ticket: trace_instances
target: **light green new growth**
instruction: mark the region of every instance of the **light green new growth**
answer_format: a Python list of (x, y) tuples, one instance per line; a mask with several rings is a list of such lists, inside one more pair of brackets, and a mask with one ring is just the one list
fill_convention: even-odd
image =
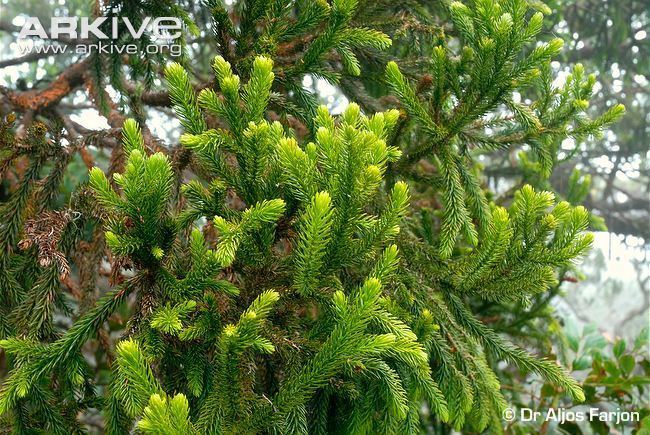
[(186, 397), (182, 394), (177, 394), (173, 398), (168, 399), (157, 394), (153, 394), (150, 399), (142, 418), (137, 424), (137, 428), (145, 434), (158, 435), (175, 435), (186, 434), (188, 435), (198, 433), (193, 427), (189, 420), (189, 404)]
[(327, 192), (319, 192), (314, 196), (310, 205), (306, 209), (302, 218), (303, 222), (301, 227), (300, 238), (297, 244), (295, 257), (296, 265), (294, 284), (298, 292), (305, 297), (313, 293), (318, 283), (318, 276), (323, 265), (327, 246), (331, 238), (332, 215), (331, 198)]

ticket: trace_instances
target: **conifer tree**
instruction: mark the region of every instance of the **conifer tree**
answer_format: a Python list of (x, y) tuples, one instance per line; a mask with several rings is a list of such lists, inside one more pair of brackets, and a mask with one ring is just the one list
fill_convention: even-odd
[[(417, 433), (430, 422), (461, 430), (500, 432), (507, 402), (500, 390), (500, 362), (540, 376), (577, 403), (584, 399), (582, 389), (556, 362), (517, 345), (482, 322), (474, 302), (524, 303), (554, 287), (588, 250), (593, 239), (587, 230), (600, 222), (573, 198), (563, 198), (546, 183), (557, 162), (561, 140), (597, 135), (624, 112), (620, 105), (592, 118), (586, 113), (595, 78), (578, 65), (562, 87), (553, 87), (550, 63), (562, 48), (559, 40), (536, 44), (547, 6), (523, 0), (483, 0), (444, 3), (445, 10), (412, 7), (397, 25), (370, 19), (364, 5), (354, 0), (307, 1), (239, 1), (232, 11), (214, 0), (206, 3), (216, 45), (207, 83), (195, 83), (189, 60), (145, 59), (131, 73), (157, 74), (149, 63), (163, 62), (165, 90), (137, 92), (130, 103), (130, 119), (103, 97), (102, 84), (109, 79), (119, 92), (129, 93), (121, 74), (103, 77), (103, 65), (87, 78), (90, 97), (118, 126), (120, 136), (108, 165), (94, 166), (61, 206), (60, 188), (75, 153), (88, 156), (89, 145), (106, 146), (106, 138), (86, 137), (69, 147), (61, 143), (70, 126), (56, 119), (33, 122), (24, 136), (16, 133), (14, 114), (0, 124), (3, 173), (21, 159), (28, 162), (0, 210), (0, 332), (9, 370), (0, 391), (2, 422), (18, 433), (87, 431), (89, 416), (100, 416), (102, 433), (192, 434), (215, 433)], [(526, 177), (505, 196), (487, 189), (481, 170), (497, 150), (512, 150)], [(153, 140), (140, 109), (161, 94), (182, 126), (179, 147)], [(336, 117), (300, 84), (306, 75), (327, 80), (358, 98)], [(183, 18), (189, 33), (201, 33), (197, 17), (165, 1), (157, 11), (148, 3), (127, 11), (138, 16), (171, 14)], [(415, 62), (403, 45), (390, 42), (405, 37), (396, 30), (410, 19), (424, 27), (410, 35), (428, 56)], [(434, 13), (449, 19), (450, 29), (432, 40), (424, 29), (435, 24)], [(108, 266), (108, 290), (95, 300), (100, 272)], [(576, 173), (575, 191), (586, 188)], [(62, 328), (55, 316), (72, 320)], [(397, 98), (378, 98), (384, 90)], [(515, 100), (515, 91), (531, 98)], [(111, 337), (111, 325), (122, 322)]]

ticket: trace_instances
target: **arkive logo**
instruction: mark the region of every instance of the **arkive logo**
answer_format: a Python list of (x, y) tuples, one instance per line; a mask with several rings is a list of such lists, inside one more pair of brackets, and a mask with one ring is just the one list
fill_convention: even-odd
[[(30, 16), (26, 18), (18, 36), (19, 40), (29, 37), (38, 37), (42, 39), (55, 39), (65, 36), (72, 39), (81, 38), (86, 39), (93, 35), (99, 40), (117, 39), (121, 30), (125, 29), (133, 39), (139, 39), (148, 28), (153, 39), (172, 40), (181, 36), (182, 23), (178, 17), (145, 17), (139, 25), (132, 23), (128, 17), (100, 17), (90, 21), (89, 17), (50, 17), (49, 36), (39, 18)], [(110, 36), (99, 28), (110, 18)]]
[[(182, 46), (174, 40), (181, 38), (182, 20), (176, 17), (146, 17), (136, 23), (132, 22), (128, 17), (111, 16), (92, 19), (88, 17), (51, 17), (47, 28), (38, 17), (19, 17), (24, 20), (18, 36), (19, 48), (22, 54), (36, 52), (44, 54), (59, 54), (72, 52), (83, 55), (93, 52), (104, 54), (136, 54), (140, 53), (153, 54), (165, 52), (174, 57), (182, 55)], [(44, 41), (53, 40), (65, 44), (33, 44), (34, 37)], [(133, 42), (142, 38), (147, 31), (147, 45)], [(125, 43), (122, 38), (129, 35)]]

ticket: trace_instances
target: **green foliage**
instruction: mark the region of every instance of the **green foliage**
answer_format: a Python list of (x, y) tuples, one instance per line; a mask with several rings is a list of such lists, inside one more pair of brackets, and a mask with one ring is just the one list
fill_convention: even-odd
[[(212, 23), (219, 54), (209, 58), (214, 80), (196, 84), (184, 58), (163, 68), (167, 89), (163, 104), (171, 105), (183, 129), (177, 148), (167, 148), (150, 137), (137, 95), (130, 100), (133, 117), (122, 122), (122, 147), (115, 146), (109, 162), (101, 160), (90, 170), (88, 183), (75, 189), (64, 224), (53, 225), (51, 215), (43, 232), (28, 216), (46, 217), (69, 159), (59, 157), (45, 179), (47, 160), (64, 149), (54, 127), (36, 124), (20, 140), (13, 135), (11, 121), (0, 124), (3, 163), (26, 155), (27, 165), (0, 211), (0, 322), (9, 372), (0, 391), (0, 415), (19, 432), (81, 432), (83, 416), (101, 411), (106, 433), (415, 433), (432, 428), (499, 432), (509, 396), (500, 389), (503, 372), (514, 368), (537, 375), (577, 403), (589, 396), (549, 355), (533, 355), (484, 322), (480, 305), (506, 307), (553, 294), (593, 242), (586, 230), (599, 222), (579, 205), (589, 193), (589, 179), (574, 171), (565, 201), (547, 181), (559, 162), (561, 140), (594, 137), (624, 112), (620, 105), (595, 118), (585, 114), (595, 81), (577, 65), (562, 87), (553, 87), (549, 64), (562, 48), (560, 39), (538, 44), (546, 6), (521, 0), (444, 3), (451, 29), (418, 46), (428, 58), (413, 62), (379, 29), (391, 23), (366, 22), (367, 3), (352, 1), (239, 1), (230, 9), (213, 0), (202, 10)], [(362, 69), (382, 75), (397, 99), (376, 99), (366, 93), (335, 117), (301, 86), (303, 77), (323, 78), (346, 89)], [(502, 196), (486, 188), (482, 164), (501, 152), (514, 150), (523, 177)], [(197, 30), (184, 10), (166, 2), (156, 5), (123, 5), (128, 16), (152, 9), (181, 17), (189, 29)], [(629, 387), (636, 360), (621, 343), (615, 349), (616, 361), (598, 367), (614, 366)], [(110, 290), (94, 302), (95, 287), (108, 266)], [(416, 15), (428, 23), (396, 21), (426, 30), (434, 23), (425, 6)], [(71, 328), (54, 324), (55, 313), (73, 318)], [(63, 268), (83, 284), (81, 291), (60, 275)], [(406, 111), (372, 108), (397, 103)], [(78, 299), (69, 308), (64, 286)]]
[(466, 256), (456, 269), (455, 286), (464, 293), (478, 292), (483, 298), (505, 300), (514, 297), (522, 297), (547, 290), (555, 281), (555, 269), (559, 267), (567, 267), (587, 252), (593, 239), (592, 234), (584, 233), (589, 223), (589, 215), (583, 207), (572, 207), (566, 202), (560, 202), (548, 212), (547, 211), (554, 203), (554, 196), (549, 192), (535, 192), (531, 186), (526, 185), (515, 194), (515, 199), (507, 212), (504, 208), (496, 208), (482, 238), (485, 242), (480, 244), (471, 254)]
[(172, 307), (168, 306), (162, 308), (158, 310), (153, 314), (151, 322), (151, 327), (163, 333), (172, 334), (176, 334), (183, 329), (181, 318), (193, 311), (197, 303), (191, 300), (184, 303), (179, 304)]
[(128, 340), (119, 343), (116, 352), (116, 363), (115, 378), (112, 385), (112, 393), (121, 403), (127, 413), (132, 417), (139, 415), (144, 409), (151, 395), (160, 391), (160, 387), (155, 379), (151, 370), (148, 366), (147, 362), (136, 341)]
[[(409, 390), (411, 401), (421, 395), (429, 400), (436, 413), (445, 421), (449, 416), (442, 394), (431, 377), (426, 354), (413, 333), (400, 320), (394, 320), (378, 305), (381, 288), (380, 280), (373, 278), (367, 280), (351, 300), (340, 290), (333, 295), (333, 309), (337, 318), (337, 322), (326, 341), (308, 364), (281, 387), (276, 402), (280, 419), (284, 420), (281, 431), (292, 432), (307, 425), (304, 407), (308, 399), (332, 377), (340, 371), (347, 369), (351, 372), (361, 388), (374, 389), (373, 380), (378, 381), (386, 397), (374, 397), (370, 394), (364, 398), (366, 403), (357, 404), (353, 409), (348, 430), (353, 433), (381, 430), (368, 416), (379, 408), (388, 406), (387, 416), (403, 421), (407, 416), (408, 405), (405, 392)], [(384, 334), (368, 336), (364, 333), (374, 316), (386, 321)], [(401, 363), (397, 372), (390, 368), (383, 358), (395, 359)], [(392, 427), (395, 423), (389, 420), (381, 423)], [(400, 372), (404, 374), (402, 380), (398, 377)]]
[(166, 67), (165, 72), (169, 85), (170, 95), (172, 102), (177, 108), (177, 114), (180, 119), (183, 126), (188, 132), (200, 132), (205, 129), (205, 124), (197, 106), (194, 91), (191, 85), (186, 71), (178, 63), (172, 63)]
[(315, 281), (323, 265), (327, 246), (331, 239), (332, 216), (331, 199), (327, 192), (320, 192), (315, 195), (311, 203), (305, 211), (303, 218), (303, 228), (300, 239), (296, 248), (296, 271), (294, 282), (297, 291), (304, 296), (309, 296), (319, 283)]
[[(601, 134), (604, 127), (619, 119), (626, 109), (621, 105), (614, 106), (601, 116), (591, 119), (586, 112), (596, 79), (594, 74), (586, 77), (582, 65), (576, 65), (561, 88), (553, 87), (550, 62), (562, 49), (562, 40), (558, 38), (530, 48), (542, 27), (543, 17), (541, 12), (528, 15), (529, 4), (524, 1), (502, 2), (483, 0), (471, 7), (459, 2), (451, 2), (449, 13), (459, 35), (433, 48), (430, 77), (431, 83), (419, 96), (394, 61), (386, 66), (386, 81), (426, 139), (406, 148), (405, 163), (414, 163), (430, 155), (437, 171), (434, 181), (442, 186), (443, 213), (439, 244), (440, 254), (443, 258), (451, 257), (458, 236), (463, 233), (469, 243), (476, 244), (477, 236), (473, 220), (482, 228), (486, 225), (490, 215), (485, 195), (471, 168), (477, 166), (477, 155), (524, 145), (530, 148), (529, 155), (542, 179), (548, 178), (557, 162), (560, 142), (569, 136), (579, 142), (588, 137)], [(514, 95), (523, 93), (529, 88), (534, 88), (530, 103), (524, 104), (514, 99)], [(504, 105), (507, 111), (495, 110)]]
[(173, 225), (167, 213), (167, 205), (171, 192), (173, 176), (167, 157), (160, 153), (149, 156), (144, 155), (141, 137), (137, 126), (131, 120), (124, 131), (125, 153), (129, 157), (123, 174), (116, 173), (113, 178), (116, 184), (121, 188), (122, 196), (115, 192), (102, 170), (96, 167), (91, 170), (89, 184), (96, 194), (98, 200), (109, 215), (107, 221), (106, 242), (115, 255), (129, 257), (139, 264), (150, 264), (161, 260), (165, 249), (171, 246), (173, 231)]
[(189, 419), (189, 405), (187, 400), (183, 394), (178, 394), (170, 399), (165, 399), (157, 394), (153, 394), (150, 399), (149, 404), (145, 409), (143, 418), (138, 422), (137, 427), (139, 430), (146, 434), (169, 435), (198, 433), (193, 429)]

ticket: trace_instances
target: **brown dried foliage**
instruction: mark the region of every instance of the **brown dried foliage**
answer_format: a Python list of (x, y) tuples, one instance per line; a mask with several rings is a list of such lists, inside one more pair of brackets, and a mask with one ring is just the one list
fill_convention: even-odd
[(25, 223), (23, 239), (19, 243), (20, 249), (25, 250), (33, 246), (37, 247), (39, 265), (46, 268), (55, 262), (57, 265), (62, 280), (70, 274), (70, 267), (65, 254), (58, 249), (58, 245), (68, 224), (74, 220), (75, 213), (71, 210), (63, 210), (61, 211), (44, 211), (34, 218), (30, 219)]

